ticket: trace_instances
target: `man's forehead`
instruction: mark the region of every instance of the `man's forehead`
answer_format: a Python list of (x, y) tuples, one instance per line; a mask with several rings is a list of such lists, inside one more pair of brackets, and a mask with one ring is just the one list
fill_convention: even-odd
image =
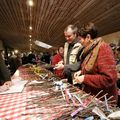
[(69, 35), (73, 34), (73, 30), (70, 28), (68, 28), (67, 31), (64, 32), (68, 35)]

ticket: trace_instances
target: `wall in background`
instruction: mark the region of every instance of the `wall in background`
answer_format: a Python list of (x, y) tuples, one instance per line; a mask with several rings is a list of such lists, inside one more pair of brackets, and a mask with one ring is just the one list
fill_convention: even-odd
[(117, 32), (103, 36), (102, 36), (105, 41), (105, 42), (109, 43), (113, 43), (117, 45), (119, 44), (120, 46), (120, 31)]
[(3, 50), (3, 43), (1, 39), (0, 42), (0, 50)]

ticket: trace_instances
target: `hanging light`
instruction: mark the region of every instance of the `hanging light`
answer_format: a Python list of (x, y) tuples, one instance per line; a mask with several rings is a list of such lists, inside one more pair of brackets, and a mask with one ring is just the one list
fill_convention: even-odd
[(14, 50), (14, 53), (17, 54), (18, 52), (18, 50)]
[(33, 0), (27, 0), (27, 5), (29, 5), (31, 7), (34, 5)]
[(32, 36), (33, 35), (29, 35), (30, 39)]
[(32, 30), (32, 26), (29, 26), (29, 29)]
[(52, 47), (51, 45), (45, 43), (38, 40), (37, 40), (33, 42), (35, 43), (35, 44), (41, 47), (48, 49)]

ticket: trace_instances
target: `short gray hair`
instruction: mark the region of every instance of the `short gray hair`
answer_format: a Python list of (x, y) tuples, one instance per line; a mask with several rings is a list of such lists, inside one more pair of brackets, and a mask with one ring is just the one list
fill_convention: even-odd
[(77, 34), (78, 32), (78, 27), (74, 25), (71, 24), (67, 26), (64, 30), (64, 32), (68, 31), (68, 29), (71, 29), (73, 32), (73, 34)]

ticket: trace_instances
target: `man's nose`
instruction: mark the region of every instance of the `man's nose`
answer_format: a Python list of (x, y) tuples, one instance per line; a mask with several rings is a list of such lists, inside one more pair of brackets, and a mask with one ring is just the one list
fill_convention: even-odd
[(69, 40), (69, 37), (66, 37), (66, 40)]

